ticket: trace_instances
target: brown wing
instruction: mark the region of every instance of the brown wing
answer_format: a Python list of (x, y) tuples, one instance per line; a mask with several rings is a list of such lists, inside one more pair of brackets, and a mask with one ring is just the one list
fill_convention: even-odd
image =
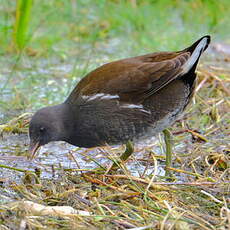
[(155, 53), (137, 57), (125, 59), (109, 63), (102, 66), (93, 71), (83, 78), (72, 92), (67, 100), (75, 101), (80, 95), (88, 96), (98, 94), (100, 93), (114, 95), (118, 95), (121, 101), (139, 102), (150, 96), (176, 78), (180, 75), (181, 68), (191, 55), (190, 52), (162, 52), (160, 53)]

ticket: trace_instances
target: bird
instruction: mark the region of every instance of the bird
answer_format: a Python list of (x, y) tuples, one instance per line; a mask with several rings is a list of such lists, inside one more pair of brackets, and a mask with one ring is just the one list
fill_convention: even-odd
[(29, 150), (31, 158), (34, 158), (39, 147), (53, 141), (64, 141), (72, 145), (80, 147), (89, 148), (107, 145), (114, 145), (126, 143), (130, 141), (135, 142), (151, 137), (168, 128), (178, 119), (183, 112), (193, 96), (196, 82), (196, 68), (202, 53), (206, 50), (210, 43), (211, 37), (207, 35), (202, 37), (190, 46), (180, 51), (166, 52), (156, 52), (144, 55), (114, 61), (103, 65), (89, 73), (83, 78), (79, 82), (64, 102), (60, 104), (42, 108), (33, 115), (29, 125), (29, 131), (30, 145)]

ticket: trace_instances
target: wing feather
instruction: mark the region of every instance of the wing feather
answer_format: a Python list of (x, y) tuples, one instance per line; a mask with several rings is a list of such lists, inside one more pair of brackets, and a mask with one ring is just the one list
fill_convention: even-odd
[[(74, 101), (80, 96), (86, 96), (104, 93), (104, 94), (117, 95), (119, 96), (121, 101), (140, 102), (155, 93), (163, 87), (178, 77), (179, 77), (182, 70), (182, 66), (184, 65), (191, 55), (189, 52), (181, 52), (175, 53), (159, 53), (159, 59), (162, 55), (164, 61), (158, 60), (156, 54), (153, 54), (154, 58), (151, 59), (151, 55), (147, 55), (133, 58), (126, 59), (106, 64), (93, 71), (80, 81), (67, 100)], [(167, 59), (167, 54), (170, 58)]]

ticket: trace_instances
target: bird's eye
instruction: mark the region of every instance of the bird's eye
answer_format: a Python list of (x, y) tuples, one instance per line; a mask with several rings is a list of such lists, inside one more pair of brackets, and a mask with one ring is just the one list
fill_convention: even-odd
[(39, 131), (41, 132), (39, 133), (43, 133), (45, 130), (45, 128), (44, 127), (40, 127)]

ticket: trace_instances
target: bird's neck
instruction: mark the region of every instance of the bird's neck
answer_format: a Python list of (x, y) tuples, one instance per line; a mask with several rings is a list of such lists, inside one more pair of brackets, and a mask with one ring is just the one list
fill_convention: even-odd
[(59, 140), (66, 141), (69, 139), (73, 132), (75, 125), (75, 121), (74, 114), (70, 105), (66, 103), (64, 103), (54, 106), (53, 107), (54, 117), (58, 118), (60, 122), (58, 123), (60, 127), (56, 127), (58, 130), (59, 136)]
[(71, 142), (69, 140), (75, 135), (77, 130), (76, 130), (78, 125), (77, 120), (78, 122), (78, 109), (76, 105), (76, 107), (71, 104), (67, 103), (62, 103), (60, 107), (61, 107), (61, 114), (62, 122), (64, 127), (65, 133), (63, 133), (63, 137), (65, 137), (61, 140), (68, 142), (69, 143)]

